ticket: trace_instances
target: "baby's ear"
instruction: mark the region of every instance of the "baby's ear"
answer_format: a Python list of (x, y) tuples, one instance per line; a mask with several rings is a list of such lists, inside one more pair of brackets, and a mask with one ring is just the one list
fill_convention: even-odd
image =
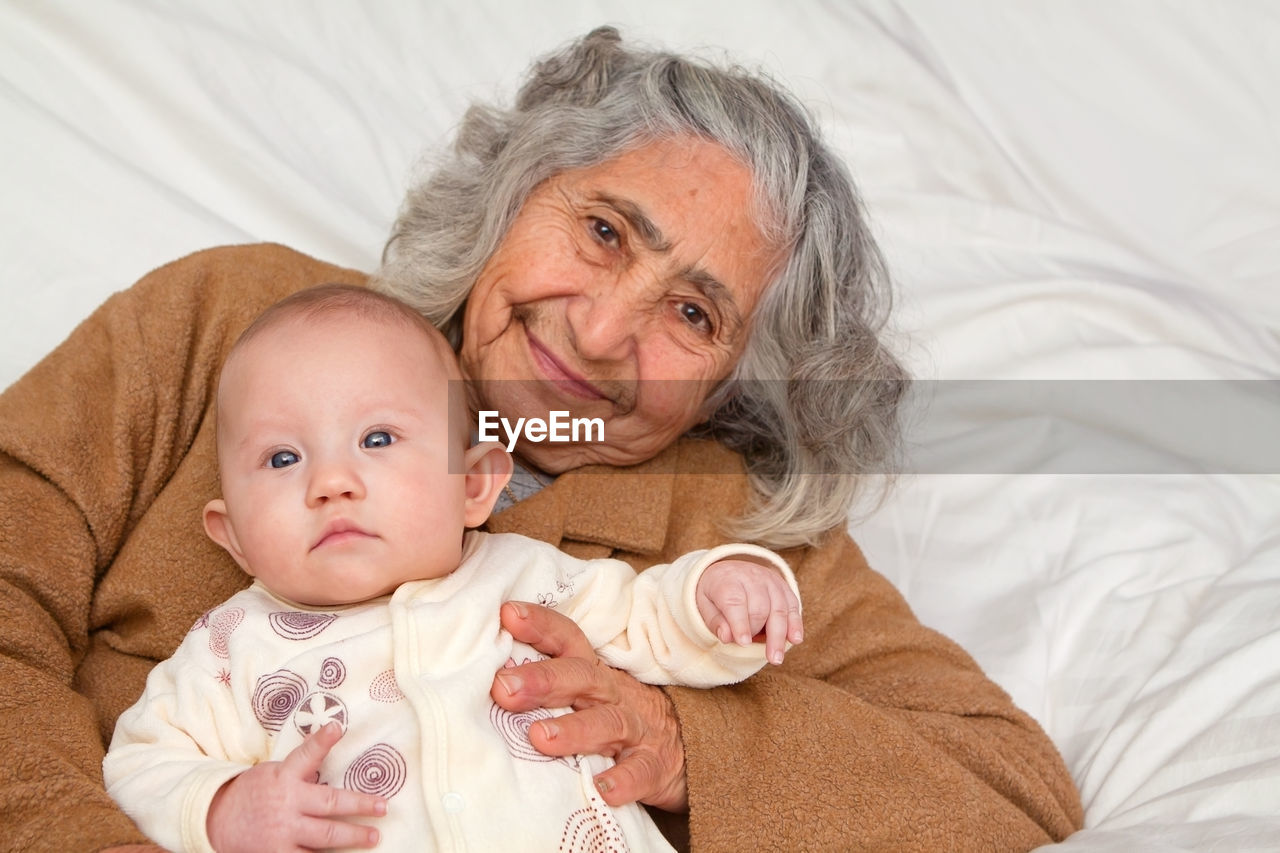
[(213, 541), (225, 549), (245, 572), (253, 576), (240, 548), (233, 527), (226, 509), (225, 501), (221, 499), (215, 499), (208, 502), (203, 512), (204, 527), (207, 534)]
[(466, 503), (464, 517), (467, 528), (479, 526), (488, 518), (503, 488), (510, 479), (514, 466), (511, 455), (498, 442), (484, 442), (469, 448), (464, 454)]

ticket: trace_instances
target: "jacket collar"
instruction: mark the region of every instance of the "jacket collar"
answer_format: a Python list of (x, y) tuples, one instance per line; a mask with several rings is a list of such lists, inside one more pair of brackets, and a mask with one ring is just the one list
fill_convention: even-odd
[(486, 528), (493, 533), (519, 533), (558, 545), (564, 540), (575, 540), (644, 555), (660, 555), (666, 540), (679, 450), (677, 442), (652, 459), (634, 466), (619, 468), (601, 465), (587, 466), (564, 473), (538, 492), (490, 518)]

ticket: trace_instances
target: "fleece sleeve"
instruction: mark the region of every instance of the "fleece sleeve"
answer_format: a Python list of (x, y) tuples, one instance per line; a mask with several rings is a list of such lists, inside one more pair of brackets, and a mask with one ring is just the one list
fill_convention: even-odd
[(252, 764), (250, 757), (238, 754), (243, 720), (208, 651), (196, 643), (187, 640), (171, 658), (152, 668), (143, 697), (119, 718), (111, 746), (103, 762), (103, 776), (108, 793), (152, 840), (168, 850), (213, 853), (206, 831), (208, 809), (218, 789)]
[(698, 581), (711, 563), (736, 557), (754, 557), (774, 566), (798, 597), (799, 593), (789, 565), (776, 554), (755, 545), (735, 544), (687, 554), (670, 563), (654, 566), (637, 575), (629, 565), (616, 560), (592, 560), (576, 577), (574, 594), (562, 611), (577, 622), (605, 662), (651, 684), (705, 687), (736, 683), (759, 671), (765, 663), (763, 642), (743, 646), (721, 643), (704, 623), (698, 611), (695, 597)]

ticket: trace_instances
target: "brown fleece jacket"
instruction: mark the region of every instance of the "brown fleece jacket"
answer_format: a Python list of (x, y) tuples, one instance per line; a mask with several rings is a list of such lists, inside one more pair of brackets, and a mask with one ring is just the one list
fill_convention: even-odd
[[(261, 245), (203, 251), (162, 268), (109, 300), (59, 347), (0, 397), (0, 784), (0, 848), (7, 850), (89, 850), (145, 840), (103, 791), (99, 764), (119, 713), (139, 696), (151, 665), (170, 654), (199, 615), (247, 584), (247, 577), (202, 533), (201, 508), (217, 493), (213, 409), (217, 369), (240, 330), (267, 305), (304, 286), (334, 281), (364, 284), (365, 275), (324, 264), (279, 246)], [(786, 552), (803, 594), (806, 639), (778, 666), (735, 686), (708, 690), (671, 688), (685, 745), (691, 813), (687, 827), (694, 849), (1023, 850), (1067, 835), (1082, 823), (1078, 794), (1051, 741), (956, 645), (920, 625), (895, 589), (871, 569), (844, 531), (833, 531), (819, 547)], [(741, 510), (749, 491), (739, 458), (712, 443), (682, 440), (649, 463), (627, 470), (579, 469), (489, 521), (489, 530), (530, 534), (578, 556), (617, 555), (639, 569), (724, 540), (715, 523)]]

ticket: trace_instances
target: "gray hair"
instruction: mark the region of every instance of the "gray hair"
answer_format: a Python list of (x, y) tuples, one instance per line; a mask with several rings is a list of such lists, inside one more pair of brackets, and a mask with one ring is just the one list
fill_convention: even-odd
[(372, 283), (417, 308), (458, 347), (463, 307), (474, 283), (532, 189), (560, 172), (594, 166), (648, 141), (692, 134), (718, 143), (749, 167), (754, 177), (757, 218), (765, 236), (790, 254), (756, 306), (744, 352), (732, 373), (712, 395), (713, 416), (696, 430), (743, 454), (756, 495), (745, 516), (725, 523), (731, 534), (781, 548), (814, 542), (832, 528), (843, 525), (868, 473), (888, 473), (900, 443), (898, 405), (905, 388), (906, 372), (879, 339), (890, 308), (889, 279), (847, 169), (820, 139), (811, 116), (791, 95), (762, 75), (734, 67), (719, 67), (672, 53), (624, 46), (616, 29), (602, 27), (536, 63), (510, 109), (474, 104), (463, 117), (452, 149), (406, 197)]

